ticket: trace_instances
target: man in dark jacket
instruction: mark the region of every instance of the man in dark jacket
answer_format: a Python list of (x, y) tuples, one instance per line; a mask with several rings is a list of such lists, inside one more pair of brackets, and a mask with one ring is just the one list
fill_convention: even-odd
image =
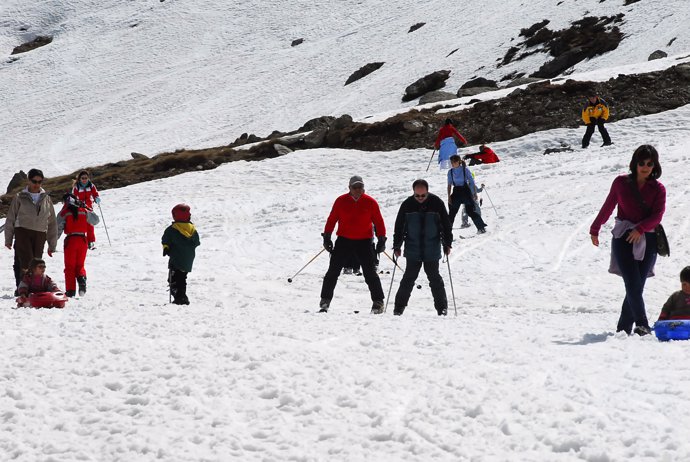
[(434, 301), (434, 305), (439, 316), (445, 316), (447, 312), (447, 299), (443, 280), (439, 273), (439, 261), (441, 257), (441, 245), (446, 256), (450, 253), (453, 238), (452, 233), (452, 227), (443, 201), (437, 196), (428, 192), (428, 184), (425, 180), (419, 179), (413, 183), (414, 194), (403, 202), (399, 210), (395, 224), (393, 249), (396, 257), (400, 256), (403, 243), (405, 244), (405, 256), (407, 263), (405, 271), (395, 298), (394, 315), (402, 315), (407, 304), (422, 265), (428, 278)]

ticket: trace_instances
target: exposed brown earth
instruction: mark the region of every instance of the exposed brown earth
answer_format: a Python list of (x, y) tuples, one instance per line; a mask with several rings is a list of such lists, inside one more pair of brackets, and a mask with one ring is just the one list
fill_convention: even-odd
[[(539, 131), (565, 127), (574, 128), (581, 125), (580, 115), (586, 94), (592, 87), (610, 104), (612, 121), (671, 110), (690, 103), (690, 62), (661, 71), (631, 75), (620, 75), (605, 82), (594, 83), (568, 80), (559, 85), (548, 81), (534, 83), (523, 89), (517, 89), (505, 98), (477, 103), (470, 107), (442, 114), (436, 113), (443, 105), (424, 110), (412, 110), (380, 122), (370, 124), (353, 122), (350, 116), (333, 117), (329, 116), (311, 120), (298, 130), (287, 134), (275, 132), (266, 138), (247, 136), (240, 137), (231, 145), (201, 150), (183, 150), (161, 154), (151, 158), (140, 158), (87, 168), (91, 173), (93, 181), (102, 190), (168, 177), (189, 171), (212, 169), (223, 163), (238, 160), (260, 160), (279, 156), (272, 144), (280, 143), (294, 150), (321, 147), (356, 149), (367, 151), (386, 151), (404, 148), (431, 148), (438, 129), (445, 118), (450, 117), (470, 144), (508, 140)], [(59, 201), (70, 185), (77, 172), (69, 175), (46, 179), (44, 187), (55, 201)], [(0, 197), (0, 213), (4, 214), (16, 190)], [(250, 139), (264, 141), (246, 150), (232, 149), (246, 143)]]

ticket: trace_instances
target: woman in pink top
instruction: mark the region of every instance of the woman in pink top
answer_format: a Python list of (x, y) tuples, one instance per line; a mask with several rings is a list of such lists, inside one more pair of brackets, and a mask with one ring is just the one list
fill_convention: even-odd
[(612, 231), (613, 237), (611, 246), (612, 264), (610, 271), (623, 277), (626, 293), (616, 331), (624, 331), (629, 334), (633, 331), (633, 322), (635, 326), (634, 332), (641, 336), (651, 333), (646, 313), (643, 294), (646, 278), (652, 275), (657, 255), (657, 241), (654, 229), (661, 222), (665, 209), (666, 191), (663, 185), (657, 180), (662, 174), (658, 153), (652, 145), (642, 145), (634, 152), (629, 166), (631, 174), (618, 176), (613, 182), (609, 193), (599, 213), (590, 227), (590, 234), (593, 245), (599, 246), (599, 229), (608, 219), (617, 205), (616, 222)]

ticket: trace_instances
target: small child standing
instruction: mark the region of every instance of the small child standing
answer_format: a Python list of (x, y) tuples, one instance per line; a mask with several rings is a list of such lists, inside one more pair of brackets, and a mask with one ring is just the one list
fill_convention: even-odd
[(659, 321), (679, 319), (685, 320), (690, 319), (690, 266), (687, 266), (680, 272), (681, 290), (673, 293), (664, 305), (658, 319)]
[[(93, 203), (100, 204), (101, 200), (96, 186), (91, 182), (88, 171), (82, 169), (73, 183), (72, 194), (78, 199), (84, 203), (88, 209), (93, 210)], [(92, 224), (88, 224), (87, 241), (88, 249), (91, 250), (95, 249), (95, 240), (96, 242), (94, 227)]]
[(44, 259), (33, 258), (30, 263), (28, 271), (22, 278), (17, 290), (19, 296), (17, 299), (18, 306), (28, 306), (29, 300), (29, 295), (33, 293), (48, 292), (59, 292), (60, 290), (50, 277), (45, 274), (46, 265)]
[(200, 239), (195, 227), (191, 222), (191, 216), (190, 207), (185, 204), (178, 204), (172, 209), (173, 223), (165, 231), (162, 237), (163, 256), (169, 256), (169, 272), (168, 281), (170, 288), (170, 293), (173, 298), (173, 303), (179, 305), (189, 305), (189, 300), (186, 293), (186, 285), (187, 273), (191, 272), (195, 254), (195, 248), (200, 245)]

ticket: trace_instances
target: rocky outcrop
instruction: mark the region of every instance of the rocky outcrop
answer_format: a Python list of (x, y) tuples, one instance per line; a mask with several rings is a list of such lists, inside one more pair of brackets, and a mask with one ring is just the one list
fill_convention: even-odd
[(53, 36), (38, 36), (33, 40), (29, 42), (25, 43), (14, 48), (11, 54), (12, 55), (28, 52), (40, 47), (50, 44), (53, 40)]
[(487, 79), (482, 77), (478, 77), (468, 81), (461, 86), (460, 89), (487, 87), (498, 88), (496, 81)]
[(345, 82), (345, 86), (346, 86), (372, 73), (377, 70), (384, 65), (384, 62), (372, 62), (374, 63), (369, 63), (363, 66), (352, 74), (350, 76)]
[(403, 103), (409, 101), (431, 91), (437, 90), (445, 86), (445, 82), (450, 76), (450, 70), (440, 70), (427, 75), (419, 79), (405, 89), (405, 93), (402, 99)]
[(419, 100), (419, 104), (425, 104), (455, 99), (458, 97), (454, 94), (449, 92), (439, 91), (432, 91), (421, 96)]
[(457, 92), (457, 97), (472, 96), (489, 91), (493, 91), (497, 90), (497, 87), (473, 87), (471, 88), (460, 88)]
[(15, 173), (9, 183), (7, 187), (6, 194), (8, 194), (26, 183), (28, 179), (27, 175), (24, 171), (20, 171)]
[(664, 58), (668, 56), (668, 54), (661, 50), (657, 50), (655, 51), (649, 55), (648, 60), (649, 61)]

